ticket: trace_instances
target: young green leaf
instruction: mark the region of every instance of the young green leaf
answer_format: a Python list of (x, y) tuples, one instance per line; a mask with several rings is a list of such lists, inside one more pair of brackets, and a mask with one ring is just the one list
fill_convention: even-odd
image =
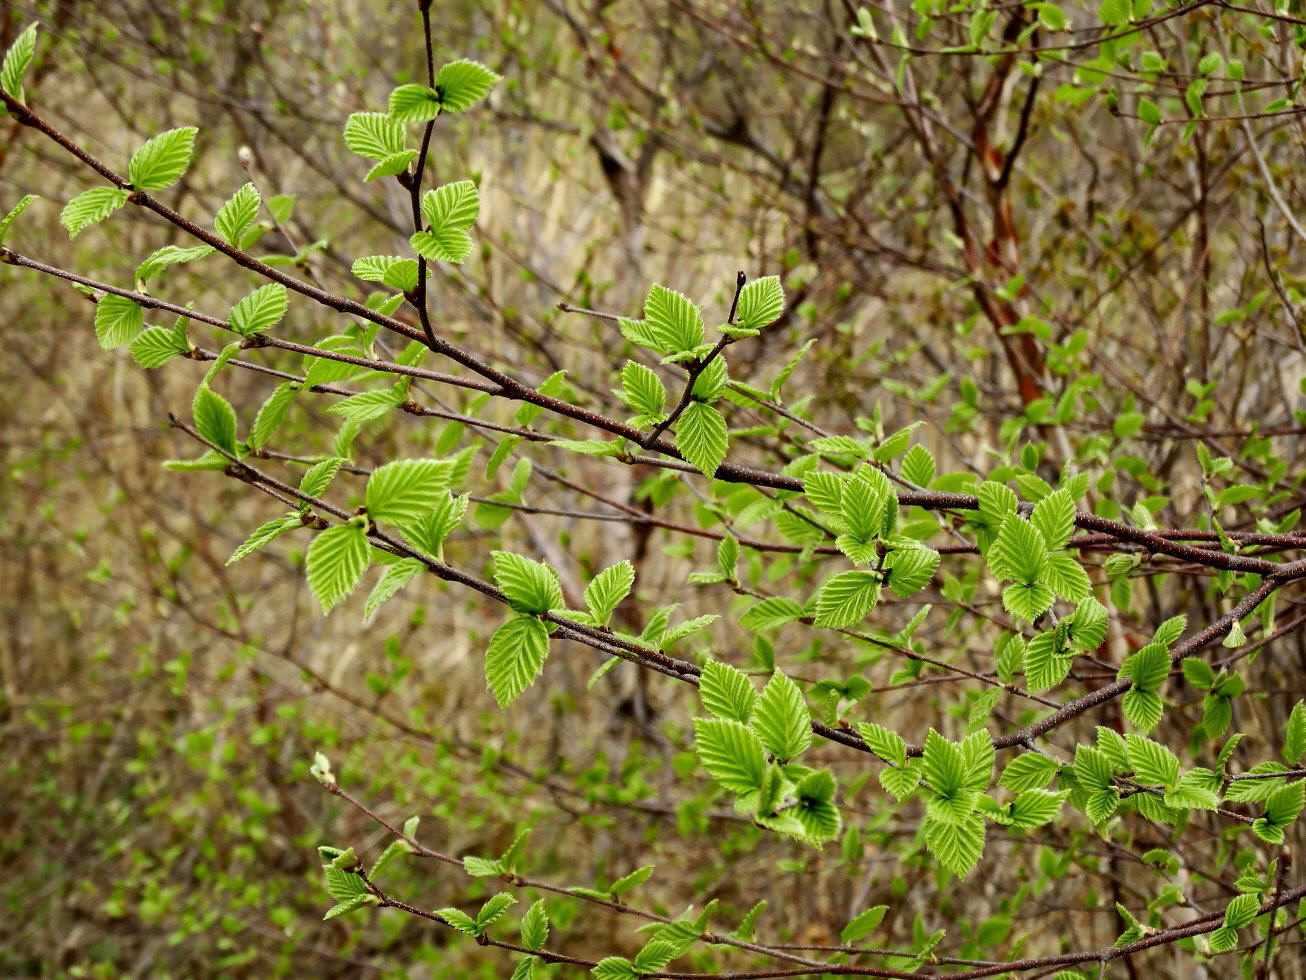
[(709, 658), (704, 664), (700, 678), (699, 693), (703, 706), (708, 712), (717, 717), (730, 719), (747, 724), (752, 716), (757, 695), (752, 683), (746, 674), (734, 667)]
[(703, 343), (704, 327), (701, 312), (685, 295), (658, 284), (654, 284), (647, 295), (644, 308), (644, 326), (657, 341), (656, 349), (663, 353), (680, 353), (692, 350)]
[(9, 230), (15, 221), (27, 208), (32, 202), (38, 199), (38, 195), (28, 194), (19, 200), (17, 204), (0, 219), (0, 245), (2, 245)]
[(461, 264), (471, 252), (471, 240), (467, 232), (476, 221), (479, 213), (479, 196), (475, 184), (469, 180), (462, 180), (427, 191), (422, 197), (421, 211), (427, 227), (411, 236), (410, 243), (416, 253), (431, 261), (444, 261)]
[(1075, 509), (1073, 497), (1064, 487), (1044, 497), (1036, 503), (1030, 516), (1030, 522), (1042, 534), (1048, 550), (1054, 551), (1064, 548), (1074, 530)]
[(404, 125), (390, 114), (377, 112), (357, 112), (347, 118), (343, 133), (344, 141), (351, 152), (374, 162), (379, 162), (404, 151)]
[(425, 566), (417, 557), (406, 557), (388, 567), (367, 598), (364, 608), (364, 621), (370, 621), (382, 605), (409, 584), (425, 570)]
[(784, 292), (778, 276), (767, 276), (748, 282), (740, 291), (735, 325), (747, 330), (759, 330), (769, 325), (781, 316), (784, 310)]
[(388, 113), (391, 119), (402, 126), (427, 122), (437, 117), (441, 109), (438, 92), (424, 85), (409, 83), (397, 87), (390, 93), (388, 101)]
[(522, 918), (521, 927), (522, 944), (528, 948), (534, 950), (542, 949), (547, 942), (549, 931), (549, 921), (543, 899), (536, 901)]
[(561, 585), (556, 572), (547, 565), (510, 552), (492, 551), (494, 581), (504, 593), (511, 607), (521, 613), (538, 615), (564, 606)]
[(490, 639), (486, 657), (486, 674), (487, 686), (495, 698), (500, 708), (505, 708), (515, 700), (540, 674), (548, 654), (548, 631), (544, 623), (532, 615), (519, 614), (497, 629)]
[(448, 490), (449, 482), (448, 468), (443, 462), (431, 459), (395, 460), (376, 468), (368, 479), (365, 495), (365, 504), (369, 517), (391, 523), (404, 523), (417, 521), (435, 506), (441, 494)]
[(234, 455), (236, 451), (236, 415), (230, 403), (206, 384), (202, 384), (197, 390), (192, 407), (192, 412), (196, 430), (205, 439), (216, 447)]
[(786, 763), (801, 755), (811, 744), (810, 714), (802, 693), (794, 681), (778, 670), (773, 674), (755, 705), (751, 725), (765, 747), (778, 762)]
[(356, 588), (370, 562), (370, 546), (362, 528), (355, 523), (335, 525), (319, 533), (310, 545), (306, 558), (306, 573), (309, 586), (326, 614)]
[(189, 345), (181, 342), (174, 331), (159, 327), (149, 327), (129, 343), (129, 350), (134, 360), (142, 367), (148, 369), (156, 369), (174, 357), (186, 353), (190, 350)]
[(476, 917), (476, 924), (478, 933), (482, 933), (487, 929), (505, 913), (509, 907), (516, 903), (515, 897), (506, 892), (501, 892), (494, 895), (483, 904)]
[(899, 548), (889, 553), (884, 562), (884, 567), (887, 575), (886, 582), (893, 592), (903, 598), (910, 597), (926, 586), (932, 580), (940, 562), (940, 554), (931, 549), (922, 548)]
[(237, 248), (247, 228), (254, 222), (261, 204), (261, 197), (256, 187), (251, 183), (246, 183), (220, 208), (215, 217), (215, 230), (230, 245)]
[(682, 457), (706, 476), (712, 477), (728, 451), (728, 432), (724, 417), (714, 408), (701, 402), (691, 402), (685, 409), (676, 424), (675, 443)]
[(286, 287), (278, 283), (269, 283), (252, 291), (235, 304), (231, 309), (229, 316), (230, 327), (246, 338), (269, 329), (282, 319), (288, 309), (288, 295)]
[(320, 461), (310, 467), (302, 476), (298, 488), (300, 492), (310, 497), (321, 497), (329, 488), (337, 473), (344, 462), (342, 458), (332, 457)]
[(38, 23), (33, 22), (17, 37), (6, 53), (0, 68), (0, 88), (21, 103), (26, 101), (22, 83), (24, 75), (34, 55)]
[(103, 220), (125, 204), (130, 195), (129, 191), (111, 187), (97, 187), (86, 191), (78, 195), (66, 204), (60, 215), (60, 221), (67, 231), (71, 240), (86, 228)]
[(629, 593), (634, 584), (635, 576), (634, 568), (629, 561), (624, 560), (598, 573), (585, 589), (584, 598), (590, 613), (597, 625), (606, 626), (614, 610)]
[(877, 929), (883, 920), (888, 910), (888, 905), (877, 905), (867, 909), (849, 921), (840, 934), (840, 939), (843, 944), (849, 944), (857, 942), (869, 935)]
[(464, 111), (486, 97), (495, 84), (501, 80), (501, 76), (478, 62), (462, 59), (443, 65), (437, 74), (435, 88), (442, 111), (455, 113)]
[(663, 382), (652, 370), (634, 361), (627, 361), (621, 372), (622, 391), (621, 396), (624, 403), (639, 416), (644, 418), (663, 417), (667, 393)]
[(262, 524), (240, 545), (236, 549), (225, 564), (229, 566), (262, 547), (280, 535), (290, 530), (304, 526), (297, 512), (292, 512), (284, 516)]
[(896, 766), (903, 766), (906, 761), (906, 745), (904, 739), (897, 733), (875, 723), (859, 722), (857, 726), (860, 735), (872, 752), (882, 759)]
[(198, 130), (194, 127), (182, 127), (158, 134), (143, 144), (132, 156), (128, 170), (128, 179), (135, 190), (156, 190), (166, 188), (180, 178), (190, 163)]
[(763, 745), (756, 735), (741, 723), (727, 719), (714, 718), (710, 719), (694, 719), (695, 745), (701, 763), (718, 783), (728, 791), (743, 794), (761, 788), (766, 770), (766, 762)]
[(880, 581), (876, 573), (868, 571), (849, 571), (837, 574), (826, 581), (815, 596), (815, 609), (814, 626), (828, 628), (845, 628), (857, 625), (870, 613), (879, 597)]

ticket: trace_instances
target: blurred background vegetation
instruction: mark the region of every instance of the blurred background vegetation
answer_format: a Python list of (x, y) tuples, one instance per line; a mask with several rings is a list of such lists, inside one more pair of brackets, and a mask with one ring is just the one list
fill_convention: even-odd
[[(186, 408), (204, 365), (182, 361), (154, 373), (96, 347), (87, 300), (62, 284), (9, 268), (0, 282), (0, 554), (0, 850), (4, 976), (502, 976), (507, 962), (392, 911), (327, 923), (317, 843), (384, 847), (385, 834), (306, 775), (315, 749), (328, 754), (342, 783), (392, 821), (421, 814), (423, 835), (449, 854), (497, 855), (527, 827), (530, 873), (564, 884), (606, 883), (645, 863), (658, 867), (640, 900), (667, 913), (719, 897), (724, 922), (766, 897), (768, 935), (799, 943), (833, 943), (849, 915), (884, 900), (896, 943), (947, 926), (953, 956), (1108, 945), (1120, 931), (1111, 903), (1148, 904), (1156, 877), (1133, 857), (1165, 839), (1109, 847), (1073, 823), (1016, 839), (994, 835), (979, 874), (947, 889), (907, 823), (890, 815), (849, 767), (850, 830), (822, 855), (764, 833), (719, 804), (688, 753), (693, 694), (619, 666), (588, 691), (592, 654), (563, 645), (547, 675), (505, 714), (483, 688), (482, 649), (502, 615), (466, 592), (424, 580), (364, 626), (359, 595), (324, 621), (302, 581), (302, 536), (225, 567), (233, 547), (277, 509), (233, 480), (161, 470), (163, 459), (195, 454), (165, 420)], [(536, 382), (564, 367), (577, 399), (608, 403), (623, 344), (609, 322), (557, 310), (558, 302), (633, 315), (650, 281), (672, 284), (724, 319), (737, 273), (782, 274), (790, 301), (781, 325), (731, 359), (732, 375), (764, 388), (808, 340), (816, 343), (787, 384), (788, 407), (839, 433), (928, 422), (918, 434), (951, 472), (1017, 462), (1053, 475), (1067, 458), (1095, 468), (1094, 506), (1109, 517), (1140, 504), (1166, 527), (1203, 526), (1205, 507), (1195, 446), (1235, 458), (1236, 478), (1262, 488), (1240, 525), (1290, 516), (1302, 472), (1301, 208), (1302, 116), (1148, 128), (1089, 45), (1044, 62), (1037, 85), (1016, 58), (915, 57), (858, 39), (856, 9), (837, 3), (439, 2), (437, 59), (478, 58), (505, 76), (489, 108), (436, 126), (434, 179), (476, 176), (483, 202), (474, 258), (432, 280), (437, 331)], [(361, 2), (16, 3), (0, 14), (0, 48), (36, 18), (46, 39), (27, 81), (35, 107), (96, 154), (121, 166), (141, 139), (169, 126), (200, 125), (196, 162), (167, 202), (203, 222), (247, 178), (284, 207), (257, 247), (354, 296), (352, 256), (406, 251), (407, 196), (390, 181), (367, 184), (339, 138), (342, 121), (421, 73), (421, 38), (410, 6)], [(691, 526), (700, 508), (739, 512), (734, 490), (537, 449), (527, 488), (512, 485), (515, 456), (489, 476), (490, 431), (474, 466), (479, 492), (528, 509), (484, 506), (448, 546), (456, 562), (480, 569), (492, 539), (557, 567), (573, 606), (591, 571), (630, 557), (644, 598), (724, 613), (732, 597), (683, 585), (687, 570), (710, 565), (714, 542), (638, 525), (579, 519), (556, 477)], [(41, 193), (17, 239), (28, 254), (109, 282), (178, 232), (132, 208), (70, 243), (56, 220), (60, 204), (90, 184), (87, 172), (38, 136), (0, 118), (0, 196)], [(918, 733), (924, 718), (963, 720), (978, 688), (791, 625), (773, 639), (787, 670), (859, 695), (858, 716)], [(1149, 28), (1129, 57), (1155, 47), (1170, 65), (1146, 81), (1166, 116), (1189, 120), (1183, 96), (1204, 50), (1246, 59), (1248, 104), (1279, 97), (1301, 68), (1297, 46), (1261, 40), (1248, 17), (1216, 7)], [(937, 608), (923, 639), (935, 657), (989, 670), (997, 593), (974, 592), (975, 566), (962, 565), (928, 596)], [(1209, 623), (1218, 605), (1201, 577), (1164, 577), (1123, 593), (1110, 668), (1178, 611)], [(1261, 650), (1234, 724), (1251, 736), (1279, 730), (1304, 685), (1301, 631)], [(442, 451), (458, 436), (441, 419), (402, 417), (369, 426), (353, 447), (358, 465)], [(216, 310), (250, 289), (254, 278), (212, 259), (171, 273), (167, 298)], [(557, 903), (550, 914), (577, 956), (638, 948), (627, 921)], [(486, 891), (451, 868), (410, 864), (392, 890), (425, 907), (476, 907)], [(302, 400), (286, 437), (301, 452), (327, 451), (334, 428), (324, 406)], [(728, 617), (695, 642), (740, 665), (766, 653)], [(246, 418), (271, 390), (266, 378), (243, 373), (223, 389)], [(295, 338), (334, 332), (323, 311), (291, 305)], [(968, 30), (963, 16), (938, 16), (922, 47), (937, 50)], [(1165, 723), (1188, 733), (1202, 715), (1202, 694), (1188, 690)], [(1160, 950), (1119, 975), (1192, 975)], [(782, 451), (784, 438), (763, 434), (736, 442), (744, 460)], [(785, 579), (788, 559), (750, 553), (756, 572)], [(907, 623), (918, 603), (886, 602), (881, 626)], [(1214, 117), (1241, 114), (1226, 78)], [(1232, 855), (1212, 841), (1211, 874)], [(848, 761), (827, 746), (813, 765)]]

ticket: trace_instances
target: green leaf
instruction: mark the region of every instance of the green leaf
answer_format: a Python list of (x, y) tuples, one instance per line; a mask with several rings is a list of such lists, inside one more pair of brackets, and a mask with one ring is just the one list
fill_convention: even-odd
[(442, 558), (442, 545), (444, 540), (461, 522), (465, 514), (469, 501), (468, 496), (454, 496), (448, 493), (443, 493), (438, 496), (435, 504), (422, 520), (405, 528), (405, 533), (412, 541), (429, 554)]
[(417, 521), (435, 506), (449, 485), (448, 467), (443, 462), (431, 459), (395, 460), (376, 468), (369, 477), (365, 494), (365, 505), (369, 517), (391, 523), (404, 523)]
[(250, 225), (254, 222), (261, 204), (261, 197), (256, 187), (251, 183), (246, 183), (220, 208), (215, 217), (215, 230), (230, 245), (238, 247), (243, 235)]
[(705, 364), (695, 379), (691, 391), (693, 400), (709, 403), (716, 401), (724, 391), (728, 383), (728, 365), (724, 356), (718, 355)]
[(416, 261), (398, 256), (376, 255), (360, 257), (352, 262), (351, 271), (353, 275), (366, 281), (380, 282), (406, 293), (415, 289), (418, 281), (418, 267)]
[(1233, 898), (1226, 907), (1224, 919), (1224, 926), (1233, 929), (1238, 929), (1250, 924), (1258, 916), (1260, 901), (1257, 894), (1242, 894)]
[(654, 865), (645, 865), (631, 872), (614, 882), (608, 889), (610, 895), (615, 898), (637, 887), (647, 881), (654, 869)]
[(441, 918), (449, 925), (458, 931), (473, 937), (479, 934), (476, 921), (457, 908), (448, 907), (437, 910), (435, 914)]
[(943, 822), (931, 817), (926, 818), (922, 827), (927, 847), (947, 870), (959, 878), (964, 878), (982, 856), (985, 840), (984, 820), (977, 815), (973, 814), (958, 823)]
[(1290, 714), (1285, 731), (1285, 738), (1281, 758), (1289, 765), (1298, 765), (1306, 751), (1306, 704), (1300, 699), (1294, 706)]
[(38, 24), (34, 22), (27, 26), (8, 49), (0, 67), (0, 87), (17, 101), (26, 103), (25, 95), (22, 83), (24, 75), (34, 55)]
[(491, 637), (486, 657), (486, 673), (487, 685), (501, 709), (512, 703), (539, 676), (548, 654), (548, 630), (543, 622), (531, 615), (519, 614), (497, 629)]
[(898, 733), (874, 723), (859, 722), (857, 726), (859, 734), (872, 752), (882, 759), (896, 766), (903, 766), (906, 761), (906, 745), (904, 740)]
[(999, 779), (999, 785), (1017, 793), (1046, 787), (1059, 768), (1058, 763), (1052, 758), (1033, 752), (1025, 752), (1013, 759), (1004, 769)]
[(146, 141), (132, 156), (128, 170), (128, 178), (134, 189), (141, 190), (156, 190), (166, 188), (181, 177), (190, 163), (198, 130), (194, 127), (182, 127), (161, 133)]
[(835, 628), (845, 628), (854, 626), (862, 621), (874, 607), (879, 595), (880, 585), (878, 576), (874, 572), (856, 570), (837, 574), (826, 581), (815, 596), (815, 610), (814, 625), (818, 627)]
[(538, 615), (564, 606), (561, 585), (556, 572), (547, 565), (510, 552), (492, 551), (494, 581), (505, 594), (510, 606), (518, 612)]
[(682, 457), (706, 476), (712, 477), (728, 450), (728, 435), (726, 423), (719, 411), (709, 405), (699, 402), (690, 402), (676, 423), (675, 443)]
[(751, 631), (768, 631), (801, 618), (804, 614), (803, 608), (797, 601), (783, 597), (774, 597), (762, 600), (741, 615), (739, 621), (741, 626)]
[(932, 728), (928, 731), (923, 750), (923, 775), (935, 793), (941, 796), (953, 794), (965, 788), (967, 781), (967, 765), (960, 746), (948, 741)]
[(461, 264), (471, 252), (471, 240), (467, 232), (475, 223), (479, 214), (479, 196), (475, 184), (469, 180), (462, 180), (429, 190), (423, 195), (421, 209), (427, 229), (412, 235), (410, 243), (416, 253), (431, 261), (444, 261)]
[(390, 93), (388, 101), (388, 114), (394, 121), (403, 126), (426, 122), (436, 118), (441, 110), (439, 95), (435, 90), (424, 85), (410, 83), (397, 87)]
[(922, 777), (922, 769), (919, 759), (913, 759), (908, 764), (895, 767), (886, 767), (881, 770), (878, 777), (880, 783), (899, 803), (906, 799), (916, 788)]
[(5, 237), (13, 223), (27, 208), (32, 202), (38, 199), (38, 195), (26, 194), (0, 221), (0, 244), (3, 244)]
[(129, 350), (134, 360), (142, 367), (148, 369), (156, 369), (177, 355), (187, 353), (190, 349), (189, 345), (181, 342), (175, 331), (159, 327), (149, 327), (130, 342)]
[(483, 904), (476, 917), (476, 924), (478, 933), (482, 933), (505, 913), (509, 907), (516, 903), (516, 898), (506, 892), (501, 892), (494, 895)]
[(1028, 830), (1047, 824), (1056, 817), (1067, 794), (1063, 792), (1053, 792), (1035, 788), (1022, 791), (1012, 803), (1010, 809), (1010, 826), (1016, 830)]
[(760, 330), (778, 319), (784, 310), (784, 292), (778, 276), (768, 276), (748, 282), (740, 291), (735, 325), (748, 330)]
[(887, 575), (886, 583), (899, 597), (908, 598), (926, 586), (932, 580), (940, 562), (939, 553), (927, 548), (899, 548), (889, 553), (884, 564)]
[(1048, 550), (1042, 535), (1033, 525), (1013, 513), (1004, 519), (995, 540), (986, 557), (994, 574), (1001, 579), (1013, 579), (1022, 584), (1031, 585), (1038, 583), (1046, 571)]
[(332, 457), (318, 462), (305, 471), (302, 477), (298, 488), (300, 492), (310, 497), (321, 497), (329, 488), (344, 460), (338, 457)]
[(1116, 27), (1127, 23), (1131, 18), (1131, 7), (1130, 0), (1101, 0), (1098, 9), (1098, 15), (1101, 22), (1108, 27)]
[(936, 464), (933, 456), (927, 448), (917, 445), (910, 448), (903, 459), (901, 466), (901, 474), (904, 479), (911, 483), (921, 487), (928, 487), (933, 481), (936, 470)]
[(369, 894), (359, 894), (346, 899), (333, 906), (323, 917), (324, 922), (350, 913), (375, 902), (375, 898)]
[(624, 598), (629, 594), (635, 580), (634, 568), (629, 561), (623, 560), (597, 574), (585, 589), (584, 598), (591, 615), (597, 625), (606, 626), (613, 612)]
[(1072, 554), (1065, 551), (1050, 553), (1041, 581), (1056, 594), (1071, 602), (1080, 602), (1090, 596), (1092, 586), (1087, 574)]
[(191, 248), (181, 248), (170, 244), (158, 249), (145, 259), (136, 269), (136, 279), (143, 281), (152, 279), (171, 266), (188, 262), (207, 256), (215, 251), (211, 246), (202, 245)]
[(522, 918), (521, 927), (522, 944), (528, 948), (534, 950), (542, 949), (547, 942), (549, 931), (549, 921), (543, 898), (536, 901)]
[(1156, 727), (1164, 713), (1165, 703), (1155, 692), (1134, 688), (1125, 693), (1121, 700), (1121, 710), (1125, 717), (1135, 726), (1143, 732), (1150, 732)]
[(810, 714), (801, 691), (793, 680), (777, 670), (773, 674), (756, 703), (753, 714), (752, 727), (766, 748), (778, 762), (787, 763), (803, 753), (811, 744)]
[(844, 489), (844, 478), (837, 474), (826, 472), (815, 472), (805, 475), (803, 482), (805, 495), (810, 503), (824, 513), (842, 516), (842, 497)]
[(737, 668), (709, 658), (704, 664), (700, 678), (699, 693), (704, 708), (714, 716), (733, 720), (747, 724), (752, 716), (757, 694), (749, 677)]
[(854, 943), (864, 938), (878, 928), (888, 910), (888, 905), (877, 905), (867, 909), (849, 921), (840, 934), (841, 943), (846, 944)]
[(229, 566), (262, 547), (285, 532), (304, 526), (298, 514), (293, 512), (287, 515), (262, 524), (240, 545), (236, 549), (225, 564)]
[(278, 283), (270, 283), (256, 289), (244, 297), (232, 307), (229, 316), (230, 327), (244, 337), (249, 337), (268, 329), (281, 320), (288, 308), (288, 295), (286, 287)]
[(444, 64), (436, 75), (436, 90), (441, 108), (445, 112), (463, 112), (484, 98), (502, 77), (479, 62), (464, 59)]
[(96, 306), (95, 319), (96, 332), (101, 348), (107, 350), (114, 349), (133, 340), (143, 327), (143, 310), (135, 301), (115, 294), (105, 294)]
[(656, 349), (663, 353), (679, 353), (692, 350), (703, 343), (704, 329), (702, 317), (698, 307), (682, 294), (658, 284), (654, 284), (647, 295), (644, 308), (644, 326), (657, 341)]
[(97, 187), (86, 191), (78, 195), (66, 204), (60, 215), (60, 221), (67, 231), (71, 240), (86, 228), (103, 220), (125, 204), (130, 195), (129, 191), (111, 187)]
[(195, 427), (202, 437), (216, 447), (234, 455), (236, 451), (236, 417), (232, 406), (219, 394), (213, 391), (206, 383), (198, 388), (193, 401), (192, 410)]
[(664, 384), (655, 372), (645, 366), (634, 361), (627, 361), (621, 372), (622, 391), (621, 396), (624, 403), (639, 416), (658, 417), (663, 415), (667, 394)]
[(751, 730), (738, 722), (726, 719), (694, 719), (696, 749), (702, 765), (717, 782), (728, 791), (741, 794), (755, 791), (762, 786), (766, 770), (766, 760), (762, 743)]
[(329, 412), (342, 417), (360, 425), (388, 415), (404, 402), (407, 396), (406, 385), (402, 380), (394, 387), (363, 392), (334, 403), (328, 408)]
[(1024, 670), (1028, 688), (1033, 694), (1049, 690), (1062, 682), (1069, 673), (1072, 657), (1063, 654), (1057, 647), (1057, 636), (1055, 632), (1047, 632), (1035, 636), (1026, 646), (1024, 660)]
[(1074, 530), (1075, 507), (1073, 497), (1064, 487), (1044, 497), (1036, 503), (1030, 516), (1030, 522), (1042, 535), (1049, 550), (1054, 551), (1064, 548)]
[[(1303, 807), (1304, 795), (1306, 791), (1306, 781), (1299, 780), (1276, 789), (1266, 800), (1263, 816), (1263, 821), (1277, 830), (1276, 836), (1280, 839), (1271, 841), (1279, 844), (1282, 839), (1282, 830), (1296, 821)], [(1272, 839), (1258, 830), (1261, 836), (1268, 840)]]
[(1090, 596), (1078, 604), (1075, 611), (1069, 619), (1067, 631), (1069, 641), (1073, 647), (1083, 650), (1095, 650), (1105, 641), (1109, 624), (1108, 612), (1102, 604)]
[(309, 586), (326, 614), (356, 588), (370, 562), (370, 546), (362, 528), (354, 523), (335, 525), (319, 533), (310, 545), (306, 559), (306, 573)]
[(406, 557), (388, 567), (367, 598), (364, 608), (364, 622), (371, 620), (382, 605), (409, 584), (425, 570), (425, 566), (417, 557)]
[(1125, 660), (1118, 673), (1118, 679), (1132, 678), (1135, 690), (1155, 691), (1168, 679), (1170, 667), (1170, 657), (1164, 645), (1150, 642)]
[(1177, 757), (1166, 747), (1149, 739), (1131, 733), (1126, 736), (1126, 754), (1135, 775), (1140, 782), (1152, 785), (1158, 784), (1167, 789), (1171, 789), (1177, 784), (1179, 773), (1179, 763)]
[(360, 112), (349, 115), (343, 133), (344, 140), (350, 151), (371, 161), (378, 162), (404, 151), (405, 130), (402, 124), (387, 113), (373, 112)]
[(615, 956), (601, 958), (589, 973), (598, 980), (638, 980), (638, 975), (628, 960)]
[(1002, 594), (1003, 606), (1014, 616), (1033, 622), (1049, 610), (1055, 601), (1055, 593), (1047, 586), (1040, 583), (1014, 583), (1004, 589)]

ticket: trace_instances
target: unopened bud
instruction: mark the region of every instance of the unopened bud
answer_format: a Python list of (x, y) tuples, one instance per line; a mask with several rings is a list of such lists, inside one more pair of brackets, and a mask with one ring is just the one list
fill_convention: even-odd
[(238, 150), (238, 160), (243, 169), (249, 169), (253, 162), (253, 152), (251, 148), (247, 146), (241, 146)]

